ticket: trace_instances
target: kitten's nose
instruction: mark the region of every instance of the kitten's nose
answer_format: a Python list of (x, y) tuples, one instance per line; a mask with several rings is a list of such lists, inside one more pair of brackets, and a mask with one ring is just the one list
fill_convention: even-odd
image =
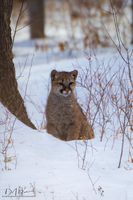
[(63, 94), (70, 94), (71, 92), (67, 87), (63, 92)]

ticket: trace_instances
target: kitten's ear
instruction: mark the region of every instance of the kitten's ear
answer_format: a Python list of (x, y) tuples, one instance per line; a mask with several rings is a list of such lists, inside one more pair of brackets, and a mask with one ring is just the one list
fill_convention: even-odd
[(56, 70), (52, 70), (51, 73), (51, 80), (53, 81), (56, 77), (57, 71)]
[(78, 72), (79, 71), (75, 70), (71, 72), (71, 73), (75, 80), (77, 78)]

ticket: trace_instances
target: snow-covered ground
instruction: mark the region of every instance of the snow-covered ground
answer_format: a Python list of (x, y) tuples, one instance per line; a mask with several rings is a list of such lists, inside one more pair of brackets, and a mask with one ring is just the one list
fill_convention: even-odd
[[(44, 200), (116, 200), (133, 200), (133, 165), (128, 162), (128, 157), (129, 143), (125, 141), (124, 155), (123, 155), (121, 168), (118, 170), (118, 165), (121, 148), (121, 136), (114, 139), (104, 138), (102, 142), (100, 142), (100, 134), (96, 128), (95, 133), (95, 139), (87, 143), (83, 141), (64, 142), (59, 140), (48, 134), (44, 128), (45, 124), (45, 107), (50, 85), (50, 78), (49, 76), (52, 69), (63, 70), (69, 71), (76, 68), (81, 74), (81, 65), (83, 69), (88, 66), (88, 60), (84, 52), (75, 54), (72, 59), (67, 59), (68, 54), (62, 53), (62, 55), (65, 59), (59, 60), (57, 57), (58, 53), (56, 52), (52, 54), (45, 54), (45, 52), (36, 52), (31, 42), (30, 43), (16, 44), (14, 49), (14, 53), (16, 56), (14, 60), (16, 68), (16, 73), (20, 91), (23, 97), (25, 97), (25, 102), (30, 118), (38, 128), (38, 132), (27, 127), (16, 119), (12, 135), (7, 153), (7, 160), (6, 164), (7, 170), (4, 169), (3, 155), (1, 154), (0, 164), (1, 168), (0, 177), (0, 199), (23, 199), (23, 196), (32, 196), (31, 199)], [(118, 59), (116, 62), (117, 57), (116, 52), (106, 51), (97, 52), (97, 58), (91, 57), (94, 67), (97, 63), (97, 59), (102, 63), (112, 63), (116, 66), (122, 62)], [(77, 96), (80, 102), (84, 104), (85, 95), (82, 88), (77, 88)], [(0, 108), (1, 114), (1, 118), (4, 118), (5, 109), (1, 104)], [(4, 135), (5, 126), (0, 126), (1, 139)], [(14, 118), (10, 114), (11, 118), (9, 124), (13, 122)], [(87, 146), (87, 152), (85, 158), (84, 157)], [(10, 197), (15, 195), (19, 197)], [(5, 135), (8, 135), (6, 131)]]

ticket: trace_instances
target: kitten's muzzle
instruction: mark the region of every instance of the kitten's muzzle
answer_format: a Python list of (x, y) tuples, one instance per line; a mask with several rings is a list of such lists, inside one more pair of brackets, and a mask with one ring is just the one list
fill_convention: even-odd
[(72, 83), (70, 83), (66, 85), (62, 83), (60, 83), (60, 85), (62, 88), (61, 87), (60, 92), (63, 96), (67, 96), (71, 94), (72, 93), (71, 84)]
[(67, 96), (71, 94), (72, 92), (71, 88), (63, 87), (64, 88), (60, 90), (60, 92), (63, 96)]

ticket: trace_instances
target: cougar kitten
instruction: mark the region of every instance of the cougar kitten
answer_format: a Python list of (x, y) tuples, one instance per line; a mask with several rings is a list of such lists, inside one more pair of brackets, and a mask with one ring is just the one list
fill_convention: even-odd
[(70, 72), (61, 71), (63, 72), (58, 72), (54, 69), (51, 73), (51, 90), (47, 101), (46, 112), (47, 126), (46, 126), (48, 133), (49, 133), (58, 138), (66, 141), (73, 140), (86, 139), (90, 139), (94, 138), (94, 134), (93, 130), (91, 126), (88, 122), (86, 117), (83, 112), (80, 106), (77, 102), (76, 98), (74, 94), (74, 90), (76, 85), (76, 79), (79, 71), (75, 70)]

